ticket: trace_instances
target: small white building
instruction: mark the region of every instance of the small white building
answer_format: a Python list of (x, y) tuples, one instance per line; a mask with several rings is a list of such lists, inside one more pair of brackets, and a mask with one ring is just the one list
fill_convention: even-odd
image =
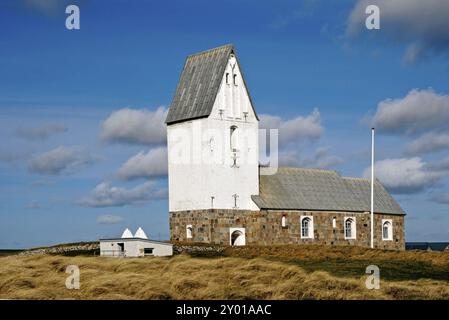
[(121, 238), (100, 239), (100, 255), (110, 257), (132, 257), (155, 256), (169, 256), (173, 255), (173, 245), (170, 243), (152, 240), (149, 240), (143, 230), (139, 228), (133, 238), (133, 236), (129, 229), (125, 230)]

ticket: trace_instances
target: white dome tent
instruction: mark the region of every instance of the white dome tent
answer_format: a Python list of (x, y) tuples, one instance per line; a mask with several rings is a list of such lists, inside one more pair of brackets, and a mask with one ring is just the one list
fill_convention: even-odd
[(141, 227), (139, 227), (136, 232), (134, 236), (134, 238), (148, 239), (147, 235), (145, 233)]
[(122, 234), (121, 238), (133, 238), (133, 236), (131, 232), (127, 227)]

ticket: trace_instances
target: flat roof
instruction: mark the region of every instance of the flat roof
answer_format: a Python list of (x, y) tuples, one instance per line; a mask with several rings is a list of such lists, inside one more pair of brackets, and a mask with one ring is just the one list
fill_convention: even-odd
[(142, 238), (136, 238), (132, 237), (134, 238), (115, 238), (99, 239), (100, 243), (102, 241), (108, 242), (115, 241), (120, 241), (142, 241), (147, 242), (173, 246), (174, 245), (168, 242), (153, 240)]

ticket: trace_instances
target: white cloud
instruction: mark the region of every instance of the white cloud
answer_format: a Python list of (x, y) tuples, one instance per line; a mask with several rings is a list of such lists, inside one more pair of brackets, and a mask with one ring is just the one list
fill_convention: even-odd
[(449, 96), (437, 94), (432, 89), (425, 90), (413, 89), (404, 98), (383, 100), (379, 103), (373, 119), (373, 125), (382, 132), (387, 133), (411, 133), (420, 132), (427, 129), (435, 129), (438, 127), (445, 127), (449, 126)]
[(56, 175), (65, 172), (70, 172), (76, 169), (93, 163), (94, 161), (93, 157), (85, 150), (79, 147), (67, 147), (62, 146), (36, 156), (31, 159), (28, 164), (28, 170), (33, 173), (48, 175)]
[(116, 215), (101, 215), (97, 217), (97, 223), (102, 224), (116, 224), (120, 223), (124, 221), (123, 217)]
[(405, 146), (405, 154), (413, 155), (424, 154), (441, 150), (449, 148), (449, 134), (446, 133), (430, 132), (421, 136), (412, 142)]
[(158, 147), (160, 148), (151, 149), (146, 154), (143, 150), (137, 154), (129, 159), (126, 163), (121, 166), (116, 175), (121, 179), (127, 180), (144, 177), (152, 177), (163, 176), (167, 175), (168, 169), (167, 149), (164, 147)]
[(79, 201), (78, 203), (83, 206), (90, 207), (119, 207), (129, 205), (137, 205), (145, 203), (152, 200), (163, 199), (167, 197), (167, 189), (157, 189), (155, 181), (149, 181), (130, 189), (112, 186), (109, 182), (103, 182), (97, 185), (90, 195)]
[[(434, 170), (419, 157), (410, 158), (388, 159), (375, 162), (374, 171), (375, 169), (375, 177), (381, 181), (383, 185), (393, 193), (414, 193), (422, 191), (436, 184), (446, 173), (444, 170)], [(370, 179), (371, 173), (371, 167), (365, 169), (363, 176)]]
[(314, 109), (310, 115), (303, 117), (302, 115), (292, 119), (284, 121), (279, 117), (266, 114), (260, 115), (260, 128), (265, 129), (279, 129), (279, 141), (280, 147), (303, 140), (307, 140), (320, 138), (324, 131), (324, 129), (321, 124), (321, 117), (318, 109)]
[(61, 124), (53, 123), (45, 124), (36, 127), (22, 126), (15, 130), (15, 134), (19, 137), (28, 140), (44, 140), (54, 134), (59, 133), (65, 132), (68, 130), (67, 127)]
[(164, 107), (159, 107), (156, 111), (143, 110), (139, 110), (127, 108), (121, 109), (112, 113), (101, 125), (101, 132), (100, 136), (103, 141), (132, 144), (163, 144), (166, 140), (166, 129), (165, 122), (167, 111)]
[(296, 151), (284, 151), (279, 154), (279, 164), (283, 166), (303, 167), (314, 168), (328, 169), (337, 166), (343, 162), (343, 158), (333, 155), (329, 155), (329, 149), (321, 147), (316, 149), (312, 156), (307, 157), (303, 157)]
[(424, 56), (428, 56), (434, 53), (444, 53), (449, 46), (449, 18), (449, 1), (435, 0), (358, 0), (348, 18), (346, 32), (348, 36), (353, 37), (359, 35), (362, 31), (369, 32), (365, 26), (365, 20), (367, 16), (365, 10), (368, 5), (377, 5), (380, 10), (380, 30), (376, 30), (376, 35), (398, 42), (409, 45), (403, 58), (406, 63), (413, 63)]

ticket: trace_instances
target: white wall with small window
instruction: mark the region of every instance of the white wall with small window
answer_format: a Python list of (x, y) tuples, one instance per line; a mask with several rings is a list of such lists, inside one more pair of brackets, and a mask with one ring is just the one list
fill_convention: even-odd
[(314, 237), (314, 233), (313, 216), (301, 216), (300, 220), (301, 234), (301, 238), (304, 239), (313, 239)]
[(354, 217), (345, 217), (344, 220), (344, 231), (345, 239), (356, 239), (356, 218)]
[(382, 219), (382, 240), (387, 241), (392, 241), (393, 239), (393, 223), (391, 219)]

